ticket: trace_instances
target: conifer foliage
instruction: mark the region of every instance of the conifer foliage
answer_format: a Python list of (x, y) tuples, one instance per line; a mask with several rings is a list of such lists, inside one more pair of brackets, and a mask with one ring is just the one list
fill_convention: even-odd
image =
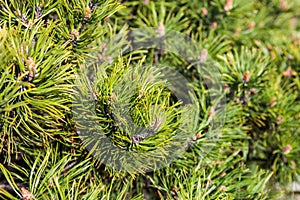
[(291, 198), (294, 194), (290, 187), (291, 182), (298, 181), (300, 173), (300, 77), (300, 24), (299, 20), (300, 2), (288, 0), (253, 1), (241, 0), (191, 0), (169, 1), (134, 0), (130, 1), (100, 0), (0, 0), (0, 198), (5, 199), (91, 199), (270, 199)]

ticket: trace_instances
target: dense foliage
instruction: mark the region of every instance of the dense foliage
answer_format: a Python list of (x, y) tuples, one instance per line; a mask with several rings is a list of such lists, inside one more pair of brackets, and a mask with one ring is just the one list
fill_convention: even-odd
[(289, 0), (248, 1), (244, 0), (198, 0), (162, 1), (137, 0), (127, 1), (99, 0), (0, 0), (0, 198), (5, 199), (239, 199), (269, 199), (284, 198), (292, 194), (290, 184), (298, 179), (300, 172), (300, 77), (300, 25), (299, 20), (300, 2)]

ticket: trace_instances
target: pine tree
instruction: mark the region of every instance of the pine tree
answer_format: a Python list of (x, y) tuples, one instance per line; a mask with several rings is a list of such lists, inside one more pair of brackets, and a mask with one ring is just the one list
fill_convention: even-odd
[(204, 0), (158, 1), (140, 0), (128, 1), (100, 0), (27, 0), (0, 0), (0, 189), (0, 198), (5, 199), (239, 199), (271, 199), (292, 198), (294, 194), (289, 185), (294, 181), (299, 181), (300, 128), (298, 124), (300, 120), (300, 70), (299, 1), (279, 0), (264, 1)]

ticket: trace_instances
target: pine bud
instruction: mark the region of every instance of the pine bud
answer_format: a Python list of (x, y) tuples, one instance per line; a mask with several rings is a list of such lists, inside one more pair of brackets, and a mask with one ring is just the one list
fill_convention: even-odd
[(274, 107), (275, 106), (277, 102), (276, 103), (277, 98), (276, 97), (272, 97), (269, 103), (270, 107)]
[(256, 25), (255, 21), (251, 21), (248, 26), (247, 29), (249, 30), (253, 29)]
[(80, 39), (79, 38), (79, 34), (78, 30), (74, 29), (71, 31), (71, 35), (70, 38), (72, 41)]
[(152, 121), (150, 125), (150, 129), (154, 129), (157, 130), (160, 126), (162, 121), (162, 117), (160, 116), (158, 117)]
[(107, 43), (102, 43), (100, 46), (100, 48), (101, 52), (105, 51), (107, 46)]
[(212, 22), (211, 27), (212, 28), (214, 29), (217, 28), (218, 24), (217, 22)]
[(224, 10), (227, 12), (231, 10), (232, 9), (233, 1), (234, 0), (226, 0), (226, 2), (224, 6)]
[(98, 101), (97, 92), (95, 91), (91, 91), (91, 98), (95, 100), (96, 101)]
[(139, 94), (138, 98), (140, 98), (144, 95), (145, 91), (146, 90), (142, 89), (139, 91)]
[(286, 147), (283, 147), (282, 151), (284, 155), (285, 153), (285, 155), (289, 153), (290, 153), (291, 149), (292, 151), (292, 146), (289, 144), (285, 146)]
[(21, 17), (22, 22), (27, 25), (28, 25), (28, 21), (25, 15), (22, 14)]
[(290, 8), (289, 7), (287, 0), (281, 0), (280, 3), (280, 9), (284, 11), (286, 11)]
[(220, 190), (222, 191), (226, 191), (227, 187), (225, 186), (220, 186)]
[(49, 182), (49, 188), (53, 188), (53, 181), (51, 179)]
[(112, 57), (108, 56), (104, 57), (104, 59), (107, 63), (112, 64), (113, 61)]
[(35, 12), (35, 19), (38, 19), (42, 14), (42, 5), (41, 5), (39, 6), (38, 6)]
[(35, 62), (34, 62), (32, 57), (29, 57), (27, 61), (28, 63), (29, 76), (28, 81), (32, 81), (35, 75), (36, 71), (36, 66)]
[(109, 22), (110, 21), (110, 17), (108, 16), (106, 17), (105, 18), (105, 22)]
[(177, 192), (178, 192), (178, 188), (175, 186), (173, 186), (172, 189), (172, 191)]
[(218, 132), (220, 133), (217, 133), (216, 137), (219, 138), (221, 138), (223, 134), (221, 133), (223, 132)]
[(20, 49), (20, 53), (22, 56), (22, 61), (24, 64), (25, 59), (24, 58), (25, 53), (25, 49), (24, 45), (21, 45)]
[(209, 111), (209, 116), (212, 117), (214, 116), (215, 112), (215, 111), (214, 107), (211, 107)]
[(244, 83), (248, 83), (250, 80), (250, 72), (248, 71), (246, 71), (243, 75), (242, 79)]
[(282, 74), (284, 77), (291, 78), (291, 77), (296, 75), (296, 71), (291, 69), (290, 65)]
[(257, 94), (258, 90), (255, 88), (251, 88), (250, 91), (250, 95)]
[(282, 117), (278, 117), (276, 121), (276, 124), (279, 125), (283, 122), (283, 118)]
[(97, 58), (100, 63), (103, 59), (103, 56), (100, 54), (99, 55), (98, 53)]
[(22, 200), (30, 200), (34, 199), (34, 195), (31, 194), (31, 192), (22, 187), (21, 190), (22, 198), (23, 196)]
[(203, 49), (200, 54), (199, 57), (199, 61), (200, 63), (204, 63), (206, 60), (208, 53), (209, 52), (205, 49)]
[(36, 40), (35, 42), (35, 38), (33, 38), (31, 42), (31, 45), (34, 46), (35, 46)]
[(117, 98), (115, 93), (112, 93), (110, 96), (110, 102), (116, 102)]
[(92, 11), (90, 7), (86, 7), (86, 8), (85, 12), (86, 10), (85, 14), (85, 18), (86, 20), (90, 19)]
[(200, 131), (199, 133), (196, 134), (196, 139), (200, 139), (202, 135)]
[(220, 175), (220, 177), (224, 177), (227, 173), (226, 172), (222, 172)]
[(206, 188), (210, 188), (211, 186), (212, 180), (210, 179), (208, 179), (206, 184)]
[(208, 12), (206, 8), (204, 7), (202, 7), (201, 10), (201, 12), (203, 16), (207, 16), (208, 14)]
[(165, 28), (163, 22), (159, 22), (157, 30), (158, 34), (158, 37), (163, 37), (165, 34)]
[(142, 3), (146, 5), (150, 3), (150, 0), (143, 0)]
[(235, 97), (234, 100), (234, 102), (239, 103), (241, 102), (240, 98)]

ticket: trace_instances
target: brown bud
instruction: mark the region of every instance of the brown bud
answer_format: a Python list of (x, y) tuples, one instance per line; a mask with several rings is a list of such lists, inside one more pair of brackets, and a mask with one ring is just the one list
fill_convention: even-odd
[(35, 19), (38, 19), (39, 18), (39, 14), (37, 10), (35, 13)]
[(283, 122), (283, 118), (282, 117), (278, 117), (276, 121), (276, 124), (279, 125)]
[(85, 15), (85, 19), (90, 19), (92, 11), (90, 7), (86, 7), (86, 8), (85, 12), (86, 10)]
[(138, 98), (140, 98), (144, 95), (145, 91), (146, 90), (142, 89), (139, 91), (139, 94)]
[(43, 5), (41, 4), (36, 8), (35, 15), (35, 19), (38, 19), (42, 14)]
[(226, 0), (226, 2), (224, 6), (224, 10), (227, 12), (232, 9), (233, 1), (234, 0)]
[(217, 138), (221, 138), (222, 136), (222, 132), (219, 132), (216, 136)]
[(210, 188), (211, 186), (212, 180), (210, 179), (208, 179), (206, 184), (206, 188)]
[(162, 117), (160, 116), (156, 118), (156, 128), (157, 130), (160, 126), (162, 122)]
[(241, 102), (240, 98), (235, 97), (234, 100), (234, 102), (239, 103)]
[(218, 24), (217, 22), (212, 22), (211, 27), (212, 28), (214, 29), (217, 28)]
[(209, 116), (212, 117), (214, 116), (215, 112), (215, 111), (214, 107), (211, 107), (209, 111)]
[(257, 94), (258, 90), (255, 88), (251, 88), (250, 90), (250, 94), (253, 95), (253, 94)]
[(36, 71), (36, 66), (35, 62), (34, 62), (32, 57), (29, 57), (27, 61), (27, 63), (28, 61), (29, 79), (27, 80), (32, 81), (35, 75)]
[(112, 93), (110, 96), (110, 102), (115, 102), (117, 99), (116, 95), (114, 94), (116, 93)]
[(227, 173), (226, 172), (222, 172), (220, 175), (220, 177), (224, 177)]
[(150, 3), (150, 0), (143, 0), (142, 3), (146, 5)]
[(107, 45), (107, 43), (102, 43), (100, 46), (100, 50), (103, 51), (106, 49)]
[(23, 196), (22, 200), (30, 200), (34, 199), (34, 195), (32, 194), (31, 193), (31, 192), (22, 187), (21, 190), (22, 198)]
[(200, 132), (196, 134), (196, 139), (198, 139), (202, 136), (201, 132)]
[(243, 75), (242, 79), (244, 83), (245, 83), (249, 82), (250, 78), (250, 72), (248, 71), (246, 71)]
[(98, 100), (98, 96), (97, 98), (98, 92), (96, 91), (91, 91), (91, 97), (96, 101)]
[(247, 29), (249, 30), (253, 29), (256, 25), (255, 21), (251, 21), (248, 26)]
[(23, 57), (25, 53), (25, 46), (22, 44), (20, 48), (20, 52), (22, 55)]
[(114, 61), (113, 60), (110, 56), (106, 56), (105, 58), (104, 56), (104, 60), (108, 63), (110, 64)]
[(74, 29), (71, 31), (71, 35), (70, 38), (72, 41), (80, 39), (79, 38), (79, 34), (78, 30)]
[(159, 22), (158, 25), (157, 31), (158, 35), (158, 37), (163, 37), (165, 34), (165, 28), (163, 22)]
[(22, 14), (21, 17), (22, 22), (27, 25), (28, 25), (28, 21), (25, 15)]
[(49, 182), (49, 187), (52, 188), (53, 188), (53, 181), (51, 179)]
[(291, 77), (296, 75), (296, 71), (291, 69), (290, 65), (282, 74), (284, 77), (291, 78)]
[(282, 151), (284, 155), (285, 153), (285, 155), (289, 153), (290, 153), (291, 149), (292, 151), (292, 146), (289, 144), (285, 146), (286, 147), (283, 147)]
[(199, 57), (199, 61), (200, 63), (204, 63), (206, 60), (208, 53), (209, 52), (205, 49), (203, 49), (200, 54)]
[(289, 7), (287, 0), (281, 0), (280, 3), (280, 9), (284, 11), (286, 11), (290, 8)]
[(202, 7), (201, 10), (201, 12), (203, 16), (207, 16), (208, 14), (208, 12), (206, 8), (204, 7)]
[(30, 68), (31, 67), (35, 67), (36, 66), (35, 62), (34, 62), (32, 57), (29, 57), (27, 61)]
[(100, 54), (98, 54), (97, 57), (98, 61), (102, 61), (103, 60), (103, 56)]
[(104, 22), (109, 22), (110, 21), (110, 17), (108, 16), (107, 17), (106, 16), (104, 20), (106, 21)]
[(179, 189), (175, 186), (173, 186), (172, 189), (172, 191), (177, 192), (178, 190)]
[(269, 103), (270, 107), (274, 107), (275, 106), (277, 102), (276, 103), (277, 98), (276, 97), (272, 97)]
[(220, 190), (222, 191), (226, 191), (227, 187), (225, 186), (220, 186)]

